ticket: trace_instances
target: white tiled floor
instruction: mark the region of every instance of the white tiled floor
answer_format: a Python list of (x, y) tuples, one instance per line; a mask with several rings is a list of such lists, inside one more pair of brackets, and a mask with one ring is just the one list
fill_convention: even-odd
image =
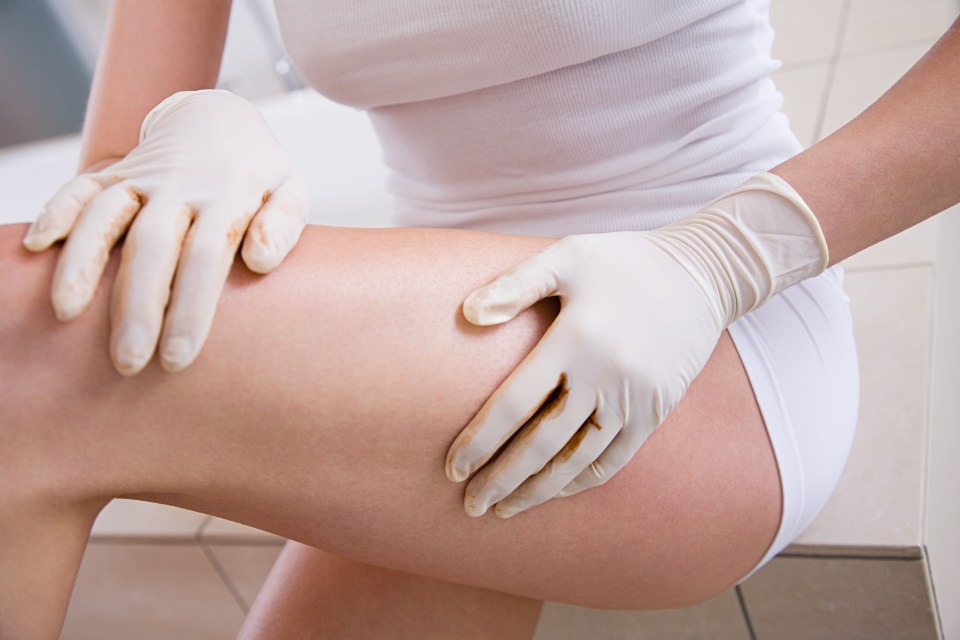
[(152, 639), (189, 638), (234, 638), (242, 623), (245, 612), (199, 544), (95, 544), (88, 547), (78, 579), (63, 632), (63, 638), (99, 640), (106, 638)]
[[(198, 638), (232, 637), (280, 549), (280, 539), (241, 526), (163, 506), (117, 501), (106, 510), (94, 529), (94, 541), (85, 558), (64, 634), (65, 639), (120, 637), (134, 639), (183, 637)], [(947, 0), (773, 0), (772, 13), (778, 36), (774, 51), (785, 63), (775, 77), (785, 96), (785, 108), (802, 142), (811, 145), (857, 114), (905, 72), (957, 15), (958, 5)], [(923, 420), (913, 414), (923, 410), (928, 385), (926, 355), (930, 336), (912, 329), (929, 326), (931, 280), (938, 222), (934, 219), (848, 260), (848, 286), (854, 302), (860, 348), (865, 361), (864, 420), (883, 419), (898, 413), (906, 421)], [(674, 614), (583, 614), (571, 608), (555, 607), (545, 616), (536, 639), (646, 637), (658, 628), (661, 637), (750, 638), (736, 598), (732, 592), (686, 616)], [(754, 638), (788, 637), (775, 624), (779, 604), (754, 597), (764, 586), (758, 580), (745, 589), (753, 597)], [(910, 369), (901, 375), (906, 384), (870, 378), (870, 367), (881, 369), (889, 358)], [(917, 344), (889, 344), (886, 322), (909, 322)], [(870, 513), (863, 513), (864, 535), (884, 535), (883, 527), (875, 527)], [(831, 505), (825, 518), (841, 512), (847, 518), (857, 504)], [(870, 446), (917, 447), (916, 442), (885, 441)], [(850, 474), (877, 473), (853, 459)], [(804, 631), (802, 610), (793, 637), (812, 637)], [(919, 513), (902, 526), (918, 527)], [(857, 307), (857, 300), (871, 300), (871, 305)], [(776, 580), (773, 567), (765, 579)], [(894, 564), (894, 570), (906, 569), (907, 564)], [(912, 315), (903, 315), (903, 308), (913, 308)], [(880, 625), (877, 634), (891, 631)], [(913, 637), (908, 629), (901, 637)]]
[(282, 547), (283, 539), (242, 525), (163, 505), (118, 499), (106, 508), (97, 522), (77, 581), (63, 633), (65, 640), (112, 637), (145, 640), (177, 638), (233, 638)]

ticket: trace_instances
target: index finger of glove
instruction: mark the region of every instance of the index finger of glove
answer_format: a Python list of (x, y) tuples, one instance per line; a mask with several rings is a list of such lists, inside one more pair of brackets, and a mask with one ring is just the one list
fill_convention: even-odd
[(239, 246), (254, 213), (226, 216), (240, 206), (236, 202), (222, 201), (212, 206), (225, 211), (205, 210), (190, 232), (183, 250), (164, 327), (160, 350), (161, 365), (169, 372), (176, 372), (184, 369), (194, 361), (208, 336), (218, 302)]
[(78, 316), (89, 303), (98, 284), (112, 248), (141, 208), (141, 197), (133, 189), (123, 185), (116, 185), (103, 191), (93, 199), (74, 227), (59, 257), (53, 279), (52, 300), (56, 315), (62, 320), (69, 320)]
[(464, 480), (493, 456), (502, 445), (546, 403), (555, 390), (566, 387), (566, 377), (556, 355), (558, 349), (545, 338), (509, 376), (484, 404), (476, 415), (459, 434), (448, 451), (445, 468), (447, 477), (456, 482)]

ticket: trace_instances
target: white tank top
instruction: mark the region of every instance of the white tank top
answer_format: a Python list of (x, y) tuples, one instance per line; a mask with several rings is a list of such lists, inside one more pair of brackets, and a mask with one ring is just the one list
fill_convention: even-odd
[(770, 56), (772, 37), (766, 0), (353, 0), (275, 0), (286, 45), (301, 73), (317, 90), (333, 100), (367, 110), (383, 148), (383, 158), (390, 171), (387, 187), (395, 196), (397, 225), (461, 227), (550, 236), (658, 227), (683, 216), (755, 173), (769, 168), (801, 150), (780, 109), (782, 100), (768, 75), (779, 65)]

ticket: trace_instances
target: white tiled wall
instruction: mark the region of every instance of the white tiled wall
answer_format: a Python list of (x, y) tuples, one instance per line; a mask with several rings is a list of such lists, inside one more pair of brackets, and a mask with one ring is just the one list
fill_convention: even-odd
[(942, 605), (939, 612), (945, 639), (960, 639), (960, 495), (960, 394), (958, 390), (960, 376), (960, 276), (960, 205), (941, 216), (935, 284), (936, 301), (934, 321), (930, 445), (928, 462), (926, 508), (926, 547), (929, 555), (933, 584)]

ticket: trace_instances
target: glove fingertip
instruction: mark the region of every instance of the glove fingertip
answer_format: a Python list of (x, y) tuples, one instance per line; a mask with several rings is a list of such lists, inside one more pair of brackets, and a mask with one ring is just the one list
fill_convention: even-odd
[(256, 218), (254, 222), (249, 228), (241, 251), (241, 255), (247, 267), (252, 271), (263, 274), (271, 271), (281, 264), (298, 240), (302, 229), (275, 229), (267, 230), (265, 222)]
[(458, 456), (458, 452), (451, 449), (446, 459), (445, 466), (445, 474), (450, 481), (457, 483), (462, 482), (469, 477), (469, 469), (464, 469), (463, 465), (459, 464)]
[(29, 250), (36, 252), (45, 250), (51, 246), (55, 242), (65, 236), (67, 232), (59, 227), (59, 225), (52, 225), (51, 220), (45, 210), (29, 227), (26, 232), (22, 241), (23, 246)]
[(111, 350), (111, 359), (117, 372), (126, 377), (131, 377), (137, 374), (145, 368), (149, 361), (152, 353), (145, 353), (130, 349), (124, 346), (119, 346)]
[(468, 474), (461, 469), (451, 466), (448, 464), (445, 469), (445, 472), (448, 479), (453, 482), (458, 483), (462, 482), (468, 478)]
[(244, 263), (248, 269), (256, 273), (263, 274), (269, 273), (277, 267), (282, 261), (285, 254), (259, 244), (254, 242), (244, 245), (241, 253)]
[(463, 315), (470, 323), (479, 326), (489, 326), (504, 323), (514, 318), (521, 309), (509, 301), (498, 302), (490, 299), (497, 293), (492, 288), (492, 284), (471, 293), (463, 303)]
[(197, 355), (197, 351), (192, 340), (184, 335), (170, 338), (165, 341), (161, 351), (160, 358), (162, 368), (169, 373), (176, 373), (181, 371), (188, 367), (195, 359)]
[(571, 483), (559, 492), (557, 493), (555, 497), (563, 498), (571, 496), (576, 494), (584, 490), (580, 488), (573, 483)]
[(467, 495), (464, 500), (464, 509), (466, 514), (472, 517), (481, 517), (486, 513), (488, 506), (483, 503), (478, 501), (476, 495)]
[(501, 519), (507, 519), (512, 517), (518, 513), (523, 510), (523, 508), (511, 507), (501, 507), (501, 503), (497, 503), (494, 507), (494, 514)]
[(22, 245), (27, 249), (33, 252), (40, 252), (50, 247), (52, 243), (52, 239), (49, 236), (45, 236), (38, 232), (33, 234), (31, 226), (31, 230), (29, 230), (22, 240)]
[(92, 292), (87, 288), (76, 284), (71, 287), (63, 287), (59, 290), (54, 290), (51, 300), (55, 315), (61, 321), (65, 322), (73, 320), (83, 312), (91, 301)]

